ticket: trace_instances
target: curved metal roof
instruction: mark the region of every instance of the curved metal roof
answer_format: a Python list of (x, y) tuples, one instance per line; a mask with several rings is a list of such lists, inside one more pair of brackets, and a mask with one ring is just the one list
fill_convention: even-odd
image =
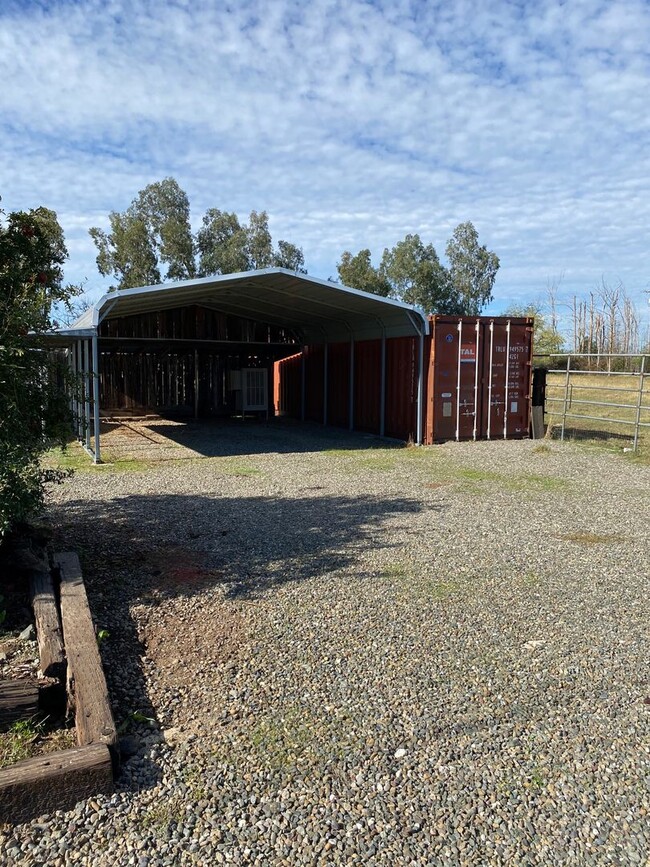
[(107, 293), (69, 329), (61, 329), (61, 333), (79, 332), (86, 329), (96, 329), (102, 320), (194, 304), (210, 307), (226, 313), (296, 330), (305, 344), (343, 340), (411, 336), (428, 333), (428, 321), (424, 311), (399, 301), (363, 292), (340, 284), (311, 277), (281, 268), (272, 268), (129, 289)]

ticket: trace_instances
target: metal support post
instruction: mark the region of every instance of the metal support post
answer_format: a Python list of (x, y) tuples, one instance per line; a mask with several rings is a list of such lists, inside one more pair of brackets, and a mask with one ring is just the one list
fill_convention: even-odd
[(457, 372), (456, 403), (456, 441), (460, 441), (460, 405), (461, 383), (461, 360), (462, 338), (462, 319), (460, 319), (457, 326), (458, 336)]
[(639, 388), (637, 402), (635, 423), (633, 449), (635, 453), (638, 448), (639, 431), (641, 414), (643, 403), (644, 382), (645, 374), (645, 365), (646, 357), (645, 355), (641, 357), (641, 365), (639, 375)]
[(90, 452), (91, 446), (91, 431), (90, 426), (91, 404), (90, 383), (91, 385), (90, 362), (90, 349), (89, 345), (90, 341), (86, 339), (83, 341), (84, 361), (84, 395), (85, 399), (84, 404), (84, 434), (86, 450)]
[(477, 319), (475, 326), (476, 335), (475, 348), (475, 371), (474, 394), (474, 413), (473, 436), (473, 440), (476, 441), (477, 437), (478, 413), (478, 390), (479, 368), (479, 356), (480, 334), (480, 320)]
[(101, 463), (100, 434), (100, 384), (99, 363), (98, 340), (97, 333), (92, 336), (92, 355), (93, 377), (93, 417), (94, 439), (94, 463)]
[(565, 390), (563, 410), (561, 433), (560, 441), (564, 441), (568, 399), (569, 395), (569, 387), (571, 364), (571, 356), (567, 356), (567, 363), (565, 385)]
[(383, 331), (381, 341), (381, 368), (380, 391), (380, 423), (379, 434), (382, 438), (385, 434), (385, 415), (386, 393), (386, 341), (385, 330)]
[(323, 424), (327, 426), (328, 416), (328, 345), (327, 341), (324, 345), (324, 365), (323, 388)]
[(417, 404), (416, 441), (416, 445), (422, 445), (423, 439), (422, 431), (423, 423), (423, 400), (424, 352), (424, 331), (425, 325), (421, 322), (419, 336), (419, 352), (418, 375)]
[(490, 332), (489, 372), (488, 387), (488, 407), (487, 430), (487, 439), (491, 440), (491, 424), (492, 408), (493, 386), (493, 359), (494, 337), (494, 321), (491, 319), (489, 328)]
[(354, 339), (351, 334), (350, 343), (350, 364), (349, 387), (349, 429), (350, 431), (354, 430)]
[(306, 366), (305, 347), (303, 347), (301, 358), (301, 421), (305, 422), (306, 414)]
[(79, 399), (77, 403), (77, 412), (76, 416), (77, 426), (77, 438), (81, 443), (83, 440), (83, 424), (82, 409), (84, 401), (84, 391), (85, 385), (83, 371), (82, 340), (76, 341), (77, 367), (77, 378), (79, 390)]
[[(195, 349), (194, 356), (194, 418), (198, 420), (199, 408), (199, 354), (197, 349)], [(242, 378), (241, 383), (242, 389), (246, 386)], [(244, 416), (243, 408), (242, 410), (242, 416)], [(242, 406), (244, 405), (242, 401)]]
[(507, 429), (509, 405), (509, 386), (510, 348), (511, 326), (510, 320), (507, 321), (506, 328), (507, 339), (506, 354), (505, 387), (504, 396), (504, 415), (503, 438), (507, 440)]

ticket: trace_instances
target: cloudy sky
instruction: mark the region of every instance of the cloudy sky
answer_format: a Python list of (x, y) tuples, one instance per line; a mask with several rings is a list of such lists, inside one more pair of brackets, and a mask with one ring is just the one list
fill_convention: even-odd
[(273, 237), (302, 245), (310, 275), (332, 277), (342, 250), (369, 247), (378, 263), (382, 250), (414, 231), (443, 255), (446, 241), (459, 221), (472, 220), (481, 240), (502, 259), (491, 312), (540, 296), (559, 277), (563, 294), (586, 293), (602, 280), (621, 281), (646, 314), (650, 274), (650, 4), (645, 0), (568, 0), (448, 0), (444, 2), (299, 0), (175, 0), (2, 0), (0, 7), (0, 192), (6, 211), (45, 205), (57, 211), (71, 251), (66, 279), (86, 282), (92, 296), (104, 288), (87, 228), (106, 225), (109, 210), (123, 210), (145, 184), (173, 175), (189, 195), (195, 227), (208, 206), (235, 211), (245, 220), (251, 209), (268, 210)]

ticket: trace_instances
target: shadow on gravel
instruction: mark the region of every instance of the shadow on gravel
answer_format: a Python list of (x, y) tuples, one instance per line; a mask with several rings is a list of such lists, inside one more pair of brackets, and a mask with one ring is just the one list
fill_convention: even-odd
[(148, 420), (126, 419), (105, 425), (105, 447), (117, 457), (139, 451), (138, 458), (154, 460), (166, 449), (177, 447), (190, 450), (186, 457), (231, 457), (267, 454), (311, 453), (330, 449), (363, 450), (374, 448), (404, 448), (404, 442), (382, 438), (372, 435), (326, 427), (316, 423), (302, 422), (281, 418), (264, 421), (256, 419), (241, 420), (235, 419), (183, 419), (161, 416)]
[[(406, 498), (357, 497), (317, 495), (318, 488), (310, 488), (311, 497), (213, 497), (185, 495), (132, 495), (106, 502), (73, 501), (65, 504), (65, 513), (53, 514), (56, 531), (55, 545), (79, 552), (96, 625), (111, 633), (102, 649), (116, 721), (128, 725), (134, 712), (156, 719), (148, 698), (143, 665), (144, 652), (129, 608), (137, 603), (150, 604), (153, 594), (161, 605), (166, 599), (191, 596), (216, 583), (225, 584), (226, 599), (255, 599), (288, 582), (300, 582), (310, 579), (327, 580), (328, 574), (352, 565), (361, 549), (393, 547), (385, 524), (403, 519), (407, 525), (412, 515), (428, 508), (435, 513), (447, 508)], [(175, 637), (170, 624), (170, 642)]]

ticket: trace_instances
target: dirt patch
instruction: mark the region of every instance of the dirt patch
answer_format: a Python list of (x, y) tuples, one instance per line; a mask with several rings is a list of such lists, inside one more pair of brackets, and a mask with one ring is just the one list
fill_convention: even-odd
[(153, 567), (152, 571), (157, 582), (163, 588), (177, 589), (184, 586), (194, 588), (209, 584), (220, 583), (225, 580), (223, 571), (204, 567), (205, 555), (185, 548), (170, 546), (161, 551), (157, 551), (148, 558)]

